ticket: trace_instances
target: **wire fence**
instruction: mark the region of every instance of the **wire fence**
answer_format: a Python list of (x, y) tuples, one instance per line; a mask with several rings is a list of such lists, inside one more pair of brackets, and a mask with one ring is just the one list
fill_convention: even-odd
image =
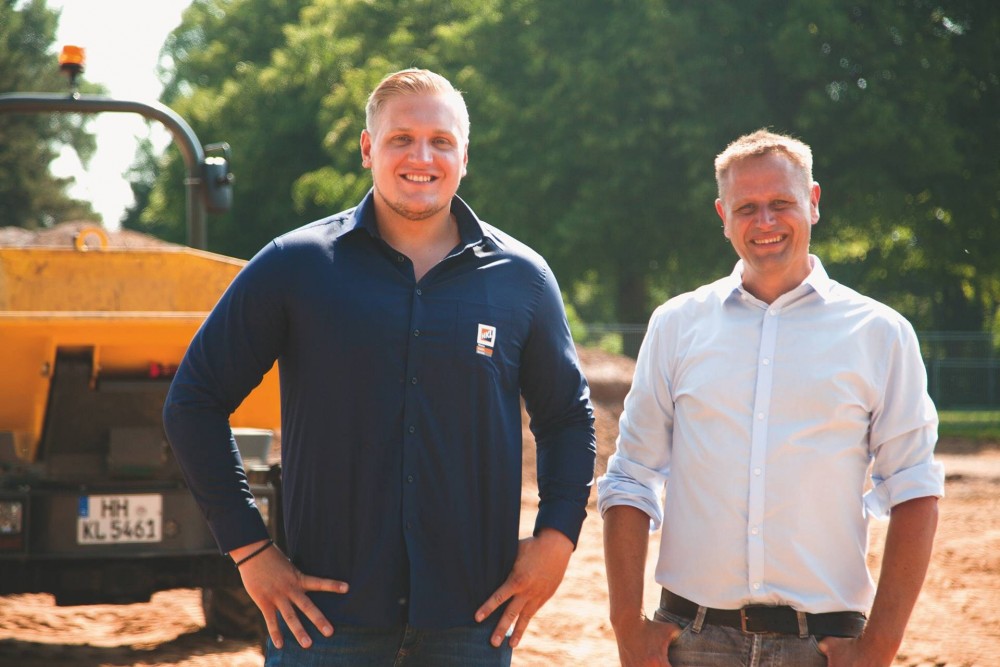
[(918, 332), (923, 357), (928, 372), (929, 390), (936, 404), (941, 408), (994, 409), (1000, 406), (1000, 356), (992, 334), (988, 332), (929, 332)]
[[(918, 333), (923, 359), (927, 369), (930, 395), (939, 409), (991, 410), (1000, 408), (1000, 353), (993, 334), (988, 332), (952, 332), (926, 331)], [(584, 325), (581, 331), (573, 331), (579, 344), (633, 357), (637, 355), (646, 330), (646, 324), (617, 324), (601, 323)]]

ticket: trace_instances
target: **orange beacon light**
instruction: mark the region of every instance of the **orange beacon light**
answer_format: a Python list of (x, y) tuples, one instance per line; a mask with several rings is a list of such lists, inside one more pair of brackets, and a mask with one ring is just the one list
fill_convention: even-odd
[(70, 84), (75, 87), (77, 77), (84, 71), (85, 59), (85, 51), (82, 47), (71, 45), (65, 45), (62, 50), (59, 56), (59, 65), (61, 70), (69, 75)]

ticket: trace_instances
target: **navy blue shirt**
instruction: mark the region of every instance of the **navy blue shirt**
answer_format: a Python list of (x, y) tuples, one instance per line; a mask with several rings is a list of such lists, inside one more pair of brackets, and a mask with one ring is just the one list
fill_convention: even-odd
[(228, 417), (277, 360), (281, 385), (283, 494), (288, 556), (305, 573), (349, 582), (349, 594), (310, 594), (331, 622), (369, 626), (409, 624), (427, 629), (472, 625), (474, 612), (507, 577), (517, 556), (521, 495), (522, 395), (537, 444), (539, 511), (535, 528), (554, 527), (576, 542), (586, 511), (596, 451), (592, 409), (556, 281), (545, 261), (529, 248), (479, 219), (459, 197), (452, 200), (462, 242), (418, 282), (410, 261), (378, 237), (371, 191), (358, 207), (305, 226), (273, 240), (244, 267), (196, 334), (174, 378), (164, 409), (166, 434), (223, 552), (268, 537), (230, 441)]

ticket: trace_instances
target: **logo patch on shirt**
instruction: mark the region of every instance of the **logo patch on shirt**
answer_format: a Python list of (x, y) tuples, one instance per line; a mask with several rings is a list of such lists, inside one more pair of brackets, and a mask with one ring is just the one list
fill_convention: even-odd
[(479, 323), (478, 328), (476, 350), (477, 353), (490, 357), (492, 356), (496, 338), (496, 327)]

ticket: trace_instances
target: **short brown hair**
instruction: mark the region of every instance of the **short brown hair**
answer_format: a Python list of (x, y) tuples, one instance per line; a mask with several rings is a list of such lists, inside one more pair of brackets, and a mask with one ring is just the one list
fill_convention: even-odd
[(369, 96), (366, 106), (366, 126), (370, 134), (387, 101), (394, 97), (411, 94), (437, 94), (452, 98), (459, 113), (459, 120), (464, 139), (468, 141), (470, 129), (469, 114), (462, 94), (445, 77), (425, 69), (409, 68), (387, 75), (376, 87)]
[(717, 156), (714, 163), (716, 178), (720, 199), (722, 195), (722, 183), (732, 165), (745, 159), (775, 153), (779, 153), (785, 156), (802, 171), (808, 186), (813, 183), (812, 170), (813, 160), (811, 148), (802, 141), (787, 135), (775, 133), (765, 129), (761, 129), (752, 133), (744, 135), (729, 144), (724, 151)]

